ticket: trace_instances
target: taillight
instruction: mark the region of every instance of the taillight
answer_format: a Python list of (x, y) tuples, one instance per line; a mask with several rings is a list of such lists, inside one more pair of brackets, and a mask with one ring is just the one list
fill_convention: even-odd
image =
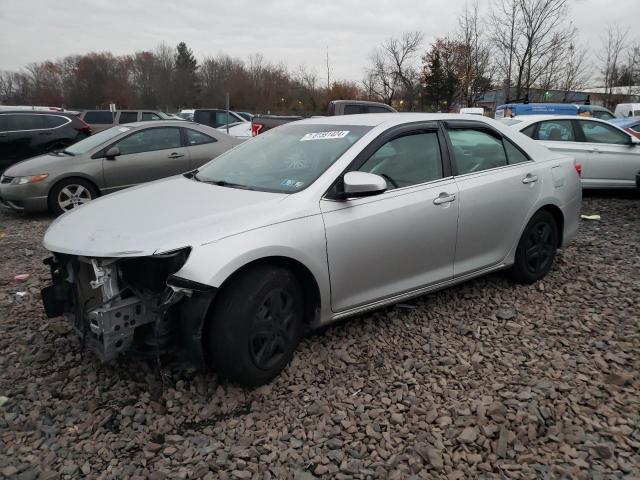
[(574, 167), (578, 175), (581, 176), (582, 170), (582, 165), (574, 159), (573, 164), (574, 162)]
[(253, 122), (251, 126), (252, 136), (256, 136), (259, 135), (264, 126), (263, 124)]
[(89, 135), (91, 134), (91, 129), (89, 125), (80, 118), (79, 117), (75, 119), (79, 122), (79, 125), (74, 128), (78, 131), (85, 133)]

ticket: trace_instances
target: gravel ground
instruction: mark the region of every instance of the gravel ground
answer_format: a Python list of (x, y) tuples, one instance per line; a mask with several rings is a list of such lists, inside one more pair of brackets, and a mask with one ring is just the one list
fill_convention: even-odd
[[(632, 196), (599, 195), (585, 198), (583, 214), (600, 213), (601, 221), (583, 221), (578, 238), (560, 254), (549, 277), (534, 286), (516, 286), (497, 274), (334, 326), (304, 339), (290, 367), (270, 385), (250, 391), (219, 384), (215, 374), (202, 375), (175, 363), (164, 363), (162, 372), (150, 359), (126, 358), (107, 366), (82, 355), (79, 341), (62, 319), (45, 320), (38, 291), (48, 280), (40, 239), (51, 218), (0, 213), (0, 397), (0, 458), (0, 476), (23, 479), (64, 478), (398, 478), (640, 478), (640, 269), (640, 200)], [(31, 273), (27, 283), (17, 283), (15, 274)]]

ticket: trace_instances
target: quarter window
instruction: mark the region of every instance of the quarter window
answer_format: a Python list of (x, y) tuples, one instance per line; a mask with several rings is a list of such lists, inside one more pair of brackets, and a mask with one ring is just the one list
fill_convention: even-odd
[(187, 146), (193, 146), (212, 143), (218, 141), (214, 138), (210, 137), (210, 136), (192, 129), (185, 129), (187, 142)]
[(45, 128), (56, 128), (71, 122), (68, 118), (56, 115), (45, 115), (44, 118), (45, 124)]
[(143, 112), (142, 115), (142, 121), (150, 121), (161, 120), (161, 117), (158, 115), (152, 112)]
[(502, 140), (486, 132), (472, 129), (451, 129), (448, 132), (454, 153), (458, 174), (466, 174), (504, 166), (508, 163)]
[(87, 111), (83, 119), (86, 123), (91, 124), (112, 124), (114, 120), (113, 119), (113, 113), (109, 111)]
[(415, 132), (392, 140), (384, 144), (371, 156), (359, 170), (364, 172), (373, 173), (384, 177), (389, 185), (389, 189), (400, 188), (423, 183), (439, 179), (443, 177), (442, 162), (437, 132)]
[(534, 125), (531, 125), (522, 130), (521, 133), (531, 138), (535, 137), (534, 136), (536, 125), (537, 124), (532, 124)]
[(603, 123), (594, 121), (591, 122), (587, 121), (579, 121), (585, 137), (586, 142), (596, 143), (617, 144), (625, 144), (629, 143), (629, 136), (613, 127)]
[(572, 125), (570, 120), (559, 120), (555, 121), (548, 121), (540, 122), (536, 139), (546, 141), (568, 141), (573, 142), (575, 139)]
[(138, 113), (136, 112), (120, 112), (119, 120), (118, 123), (121, 124), (136, 122), (137, 120)]
[(178, 128), (170, 127), (162, 128), (151, 128), (134, 133), (114, 145), (118, 147), (121, 155), (133, 154), (150, 151), (179, 148), (181, 147), (180, 133)]

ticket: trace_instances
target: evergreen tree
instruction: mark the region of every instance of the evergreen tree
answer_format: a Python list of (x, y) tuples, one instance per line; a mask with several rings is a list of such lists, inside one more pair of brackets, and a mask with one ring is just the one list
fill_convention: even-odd
[(175, 65), (175, 78), (174, 82), (175, 94), (179, 107), (194, 107), (198, 96), (198, 86), (197, 75), (198, 65), (191, 49), (187, 47), (186, 42), (181, 42), (176, 46)]

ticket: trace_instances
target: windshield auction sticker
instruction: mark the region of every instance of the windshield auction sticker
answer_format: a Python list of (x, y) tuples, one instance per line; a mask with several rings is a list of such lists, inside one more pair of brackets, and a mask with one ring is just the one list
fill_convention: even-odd
[(299, 140), (302, 141), (319, 140), (338, 139), (346, 137), (350, 131), (325, 131), (327, 132), (307, 133)]

